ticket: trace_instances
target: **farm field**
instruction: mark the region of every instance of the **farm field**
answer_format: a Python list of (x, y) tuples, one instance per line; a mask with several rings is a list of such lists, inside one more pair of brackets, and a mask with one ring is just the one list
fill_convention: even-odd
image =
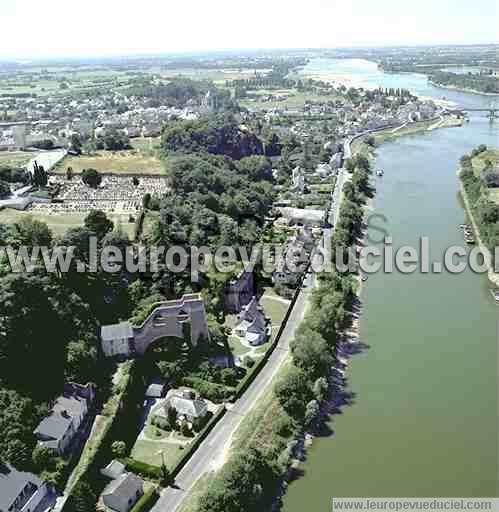
[(32, 152), (14, 151), (5, 151), (0, 153), (0, 167), (4, 166), (21, 167), (25, 166), (36, 154)]
[(152, 68), (150, 71), (157, 71), (162, 77), (167, 79), (182, 76), (195, 80), (210, 80), (220, 85), (224, 85), (226, 80), (245, 79), (254, 74), (254, 70), (249, 68), (242, 69), (230, 68), (211, 69), (191, 68), (185, 68), (162, 70)]
[(321, 95), (305, 92), (299, 92), (294, 89), (290, 90), (268, 91), (269, 94), (273, 94), (278, 96), (286, 93), (290, 95), (287, 98), (279, 101), (250, 101), (246, 99), (239, 102), (241, 105), (249, 109), (264, 110), (268, 110), (276, 108), (296, 108), (303, 107), (307, 101), (322, 102), (332, 101), (336, 99), (335, 95)]
[(161, 161), (156, 156), (146, 154), (142, 151), (136, 150), (114, 151), (99, 151), (92, 155), (72, 156), (68, 156), (55, 167), (53, 172), (61, 174), (66, 172), (67, 168), (71, 166), (75, 173), (80, 173), (85, 169), (93, 168), (101, 172), (120, 174), (142, 174), (159, 175), (164, 174), (164, 168)]

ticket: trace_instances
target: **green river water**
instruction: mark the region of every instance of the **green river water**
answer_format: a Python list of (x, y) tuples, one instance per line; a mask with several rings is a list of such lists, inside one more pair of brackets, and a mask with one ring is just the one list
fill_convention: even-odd
[[(331, 420), (332, 435), (316, 438), (303, 465), (304, 475), (293, 482), (284, 498), (283, 512), (330, 511), (332, 497), (390, 497), (499, 496), (498, 387), (498, 307), (491, 297), (486, 277), (467, 270), (461, 274), (379, 273), (370, 276), (363, 288), (360, 339), (370, 347), (350, 360), (347, 389), (354, 394), (354, 402)], [(461, 156), (480, 144), (499, 147), (499, 122), (491, 123), (483, 114), (474, 116), (464, 127), (444, 129), (401, 138), (378, 147), (375, 167), (385, 170), (384, 176), (376, 180), (377, 192), (371, 208), (387, 217), (386, 228), (393, 238), (394, 249), (402, 245), (418, 246), (421, 235), (430, 237), (431, 261), (442, 260), (443, 250), (452, 245), (464, 245), (459, 225), (466, 219), (458, 193), (457, 165)], [(489, 98), (453, 92), (453, 100), (475, 106), (487, 106)]]

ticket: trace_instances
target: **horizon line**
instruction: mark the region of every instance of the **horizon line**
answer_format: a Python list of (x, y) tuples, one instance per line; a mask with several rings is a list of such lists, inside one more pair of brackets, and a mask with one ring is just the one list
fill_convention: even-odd
[(268, 47), (236, 48), (226, 48), (206, 50), (162, 51), (155, 52), (147, 51), (142, 51), (125, 53), (105, 54), (97, 54), (91, 53), (87, 54), (59, 55), (54, 54), (42, 56), (32, 56), (24, 55), (0, 57), (0, 64), (21, 64), (21, 61), (28, 61), (28, 63), (39, 62), (82, 60), (138, 59), (143, 58), (150, 58), (212, 56), (214, 57), (220, 54), (254, 53), (261, 52), (308, 52), (317, 51), (386, 49), (421, 48), (456, 47), (467, 47), (480, 46), (499, 47), (499, 42), (477, 42), (473, 43), (434, 43), (398, 44), (375, 45), (363, 44), (343, 46), (321, 47), (278, 47), (272, 48)]

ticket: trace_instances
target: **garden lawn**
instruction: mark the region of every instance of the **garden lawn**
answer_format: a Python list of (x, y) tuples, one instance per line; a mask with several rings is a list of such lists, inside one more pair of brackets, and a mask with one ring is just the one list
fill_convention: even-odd
[(132, 458), (138, 461), (153, 465), (159, 467), (162, 465), (162, 458), (161, 451), (163, 453), (166, 466), (170, 469), (173, 469), (185, 452), (185, 448), (181, 450), (181, 445), (167, 442), (168, 441), (156, 441), (138, 440), (133, 447), (131, 454)]

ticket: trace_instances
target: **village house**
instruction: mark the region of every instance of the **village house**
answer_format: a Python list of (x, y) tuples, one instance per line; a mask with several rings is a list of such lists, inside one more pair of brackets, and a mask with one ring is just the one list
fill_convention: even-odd
[(343, 157), (343, 153), (341, 152), (337, 152), (332, 155), (332, 156), (329, 162), (330, 167), (334, 170), (340, 169), (342, 161)]
[(133, 351), (133, 344), (134, 334), (132, 325), (128, 321), (101, 327), (101, 343), (104, 354), (108, 357), (121, 356), (129, 356)]
[(170, 392), (162, 406), (156, 414), (158, 416), (165, 418), (167, 417), (169, 408), (174, 408), (177, 413), (177, 418), (180, 420), (185, 419), (191, 423), (198, 418), (204, 418), (208, 412), (208, 405), (206, 401), (201, 398), (197, 397), (193, 391), (188, 389), (184, 389)]
[(303, 194), (305, 187), (305, 177), (303, 172), (301, 168), (298, 166), (293, 169), (292, 174), (292, 184), (290, 188), (290, 192), (296, 193)]
[(123, 473), (119, 476), (110, 482), (104, 490), (102, 494), (102, 500), (104, 505), (113, 511), (120, 512), (128, 512), (144, 494), (144, 481), (133, 473)]
[(34, 434), (40, 445), (54, 450), (61, 455), (67, 452), (84, 419), (88, 412), (90, 404), (94, 397), (94, 392), (91, 385), (83, 386), (77, 384), (69, 383), (64, 386), (63, 394), (57, 398), (48, 416), (44, 418), (35, 430)]
[(226, 286), (224, 296), (225, 310), (229, 313), (239, 313), (243, 307), (247, 305), (255, 294), (255, 281), (253, 272), (249, 272), (243, 270), (235, 278), (230, 280)]
[(122, 474), (126, 472), (126, 468), (125, 465), (117, 460), (112, 460), (106, 467), (100, 470), (100, 473), (104, 476), (110, 479), (115, 479), (122, 475)]
[(55, 500), (52, 492), (48, 484), (35, 475), (27, 472), (22, 472), (9, 465), (5, 465), (0, 462), (0, 512), (43, 512), (49, 509)]
[(325, 210), (306, 209), (287, 207), (278, 207), (277, 209), (289, 225), (299, 225), (315, 227), (323, 227), (325, 220)]
[(146, 399), (156, 399), (164, 397), (168, 388), (167, 384), (163, 381), (157, 380), (148, 385), (145, 396), (146, 396)]
[(321, 179), (325, 179), (332, 175), (333, 171), (331, 165), (324, 163), (320, 163), (315, 170), (315, 172)]
[(242, 310), (238, 316), (238, 322), (233, 331), (235, 335), (245, 339), (251, 346), (257, 346), (266, 342), (270, 334), (269, 321), (265, 316), (263, 309), (259, 304), (255, 296)]

